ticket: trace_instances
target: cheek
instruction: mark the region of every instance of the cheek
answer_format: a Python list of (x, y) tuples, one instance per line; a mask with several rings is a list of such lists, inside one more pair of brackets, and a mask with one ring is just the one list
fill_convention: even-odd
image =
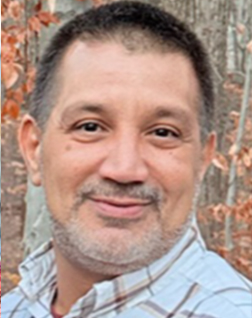
[[(162, 216), (164, 227), (167, 229), (173, 229), (184, 223), (191, 211), (197, 180), (197, 170), (192, 157), (184, 155), (184, 156), (170, 152), (164, 157), (159, 156), (157, 160), (156, 159), (155, 179), (158, 183), (159, 187), (164, 191), (164, 200), (162, 212)], [(187, 157), (187, 160), (183, 159)]]
[(81, 145), (77, 147), (74, 145), (69, 143), (63, 146), (61, 141), (61, 146), (47, 148), (45, 147), (42, 160), (43, 164), (43, 184), (46, 194), (48, 203), (50, 210), (57, 214), (61, 212), (62, 210), (67, 211), (71, 208), (75, 199), (78, 188), (89, 178), (91, 178), (95, 173), (99, 164), (99, 158), (97, 150), (90, 147), (85, 147)]
[(155, 171), (155, 177), (164, 190), (168, 192), (181, 191), (185, 190), (189, 191), (190, 187), (197, 181), (199, 167), (196, 162), (192, 154), (183, 153), (178, 151), (170, 151), (164, 154), (156, 156), (152, 156), (152, 163), (153, 171)]
[(47, 173), (49, 178), (53, 179), (54, 181), (61, 180), (62, 182), (71, 183), (73, 182), (77, 184), (83, 182), (85, 176), (94, 172), (97, 165), (99, 161), (99, 155), (100, 151), (89, 146), (75, 143), (66, 143), (65, 145), (61, 142), (62, 143), (60, 147), (54, 147), (54, 150), (52, 147), (45, 149), (44, 154), (43, 163), (44, 161), (44, 169)]

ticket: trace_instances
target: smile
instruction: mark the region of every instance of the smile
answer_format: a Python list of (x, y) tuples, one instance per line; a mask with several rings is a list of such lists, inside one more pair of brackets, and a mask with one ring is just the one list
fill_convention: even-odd
[(138, 201), (138, 200), (119, 198), (121, 199), (99, 198), (90, 198), (90, 200), (96, 211), (101, 215), (109, 217), (129, 219), (137, 219), (141, 217), (144, 213), (144, 208), (152, 203), (149, 201)]

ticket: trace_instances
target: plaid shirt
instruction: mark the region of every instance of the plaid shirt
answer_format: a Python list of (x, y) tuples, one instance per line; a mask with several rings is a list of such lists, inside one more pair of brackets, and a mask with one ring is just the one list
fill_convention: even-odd
[[(147, 267), (131, 273), (120, 276), (112, 280), (95, 284), (91, 290), (74, 304), (65, 318), (81, 317), (90, 318), (111, 318), (115, 317), (124, 318), (252, 318), (252, 284), (233, 269), (221, 258), (214, 253), (207, 251), (196, 226), (192, 225), (184, 236), (167, 255)], [(19, 286), (2, 298), (2, 318), (52, 318), (50, 307), (56, 288), (56, 271), (54, 251), (50, 242), (32, 254), (28, 258), (20, 267), (22, 279)]]

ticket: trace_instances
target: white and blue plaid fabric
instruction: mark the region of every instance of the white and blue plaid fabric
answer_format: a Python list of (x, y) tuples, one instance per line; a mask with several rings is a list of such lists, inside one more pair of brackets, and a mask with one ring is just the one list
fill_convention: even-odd
[[(112, 318), (116, 317), (121, 318), (252, 318), (252, 286), (251, 282), (238, 273), (224, 260), (216, 254), (207, 250), (196, 226), (192, 225), (184, 236), (169, 253), (149, 266), (134, 272), (120, 276), (112, 280), (95, 284), (88, 294), (79, 299), (64, 318)], [(56, 270), (53, 246), (51, 241), (29, 256), (20, 267), (20, 272), (22, 279), (17, 288), (5, 295), (2, 299), (2, 305), (1, 314), (2, 318), (52, 318), (50, 307), (56, 288)]]

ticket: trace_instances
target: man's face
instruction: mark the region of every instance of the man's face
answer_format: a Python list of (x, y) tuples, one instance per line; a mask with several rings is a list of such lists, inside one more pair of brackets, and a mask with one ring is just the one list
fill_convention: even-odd
[(41, 179), (45, 189), (48, 206), (54, 220), (54, 234), (56, 244), (63, 255), (76, 265), (86, 267), (109, 274), (114, 274), (139, 268), (152, 262), (168, 251), (183, 233), (191, 212), (195, 190), (201, 179), (210, 159), (205, 156), (207, 150), (202, 148), (200, 141), (200, 128), (198, 122), (198, 84), (190, 62), (180, 53), (130, 53), (123, 47), (118, 44), (108, 43), (87, 43), (75, 42), (67, 51), (60, 69), (59, 79), (60, 85), (58, 96), (43, 137), (40, 160), (42, 168)]

